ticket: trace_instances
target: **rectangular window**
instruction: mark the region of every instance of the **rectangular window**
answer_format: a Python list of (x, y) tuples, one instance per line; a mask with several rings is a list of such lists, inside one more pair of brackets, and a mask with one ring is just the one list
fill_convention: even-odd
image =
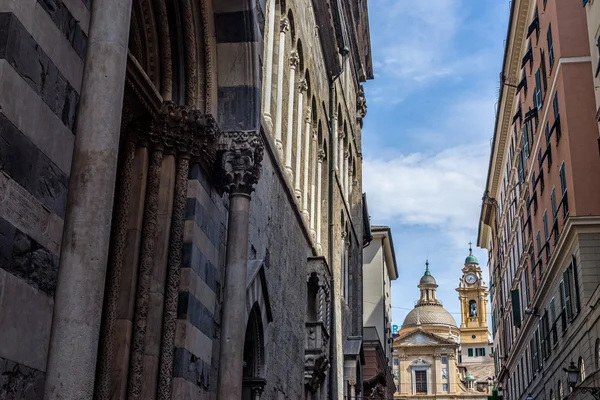
[(557, 323), (555, 307), (556, 307), (555, 303), (555, 299), (554, 296), (551, 300), (550, 305), (550, 317), (552, 325), (552, 345), (553, 347), (557, 345), (558, 344), (557, 327)]
[(565, 220), (568, 216), (569, 211), (568, 206), (567, 187), (566, 182), (566, 178), (564, 162), (561, 165), (559, 172), (561, 187), (561, 205), (563, 209), (563, 219)]
[(540, 232), (538, 229), (536, 237), (537, 251), (538, 259), (541, 255), (542, 247), (541, 243), (541, 239)]
[(414, 371), (415, 375), (416, 391), (417, 394), (427, 394), (427, 371)]
[(577, 313), (581, 312), (580, 311), (580, 299), (579, 284), (577, 272), (577, 268), (576, 259), (574, 255), (572, 255), (572, 262), (570, 268), (572, 272), (573, 276), (573, 281), (575, 297), (575, 305)]
[(548, 224), (547, 216), (547, 212), (545, 209), (543, 217), (543, 225), (545, 241), (547, 242), (549, 237)]
[(557, 212), (556, 201), (555, 188), (553, 188), (551, 194), (551, 200), (552, 212), (552, 216), (553, 222), (556, 218), (556, 214)]
[(468, 350), (468, 357), (473, 357), (473, 350), (474, 349), (470, 348)]
[(566, 315), (569, 322), (572, 318), (573, 314), (572, 310), (571, 293), (571, 282), (570, 275), (568, 270), (563, 272), (564, 292), (564, 302), (566, 311)]
[(443, 383), (443, 391), (445, 392), (449, 392), (449, 384), (447, 383)]
[(485, 356), (485, 348), (475, 348), (476, 352), (475, 353), (477, 357), (480, 357)]
[(565, 332), (567, 325), (567, 320), (566, 301), (566, 297), (564, 281), (561, 281), (559, 285), (559, 289), (561, 304), (561, 321), (562, 331)]
[(529, 127), (528, 129), (529, 124), (524, 124), (524, 150), (523, 148), (525, 159), (528, 159), (530, 155), (529, 142)]
[(519, 156), (518, 158), (519, 162), (518, 167), (518, 174), (519, 184), (524, 182), (524, 167), (523, 156), (523, 152), (519, 152)]
[(600, 35), (597, 39), (596, 45), (597, 49), (597, 53), (598, 57), (597, 58), (597, 67), (595, 73), (595, 77), (599, 77), (598, 76), (600, 73)]
[(524, 278), (526, 291), (526, 301), (524, 305), (528, 305), (531, 297), (530, 294), (529, 274), (529, 273), (527, 264), (525, 264)]
[(547, 89), (547, 76), (545, 60), (545, 56), (544, 51), (540, 49), (541, 66), (541, 70), (544, 93)]
[(394, 358), (393, 360), (393, 364), (394, 366), (398, 366), (400, 365), (399, 360), (400, 362), (399, 358)]
[(542, 107), (542, 90), (541, 73), (540, 69), (538, 69), (535, 74), (535, 82), (534, 101), (534, 105), (539, 111)]
[(448, 356), (441, 356), (441, 362), (443, 365), (447, 365), (448, 363)]
[(552, 34), (551, 25), (549, 25), (547, 35), (548, 52), (549, 64), (550, 70), (552, 70), (554, 62), (554, 56), (553, 47)]

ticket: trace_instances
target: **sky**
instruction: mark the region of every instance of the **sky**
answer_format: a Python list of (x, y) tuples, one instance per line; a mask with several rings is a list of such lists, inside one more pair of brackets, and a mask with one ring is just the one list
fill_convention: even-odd
[(363, 188), (367, 195), (371, 224), (391, 226), (399, 275), (398, 279), (392, 283), (392, 324), (400, 325), (419, 297), (418, 282), (425, 269), (425, 260), (429, 259), (430, 269), (438, 284), (438, 298), (460, 324), (460, 308), (456, 290), (470, 241), (488, 284), (487, 251), (476, 247), (479, 216), (486, 179), (492, 140), (501, 67), (510, 7), (508, 0), (369, 0), (369, 11), (372, 53), (375, 79), (365, 84), (368, 112), (363, 129)]

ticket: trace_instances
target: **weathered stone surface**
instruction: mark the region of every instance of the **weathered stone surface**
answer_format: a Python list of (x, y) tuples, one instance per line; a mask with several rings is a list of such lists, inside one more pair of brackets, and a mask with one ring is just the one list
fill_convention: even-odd
[(45, 371), (54, 300), (43, 292), (37, 289), (22, 279), (0, 268), (0, 328), (0, 357), (10, 360), (41, 371)]
[(185, 243), (183, 250), (183, 260), (182, 267), (191, 268), (212, 290), (216, 292), (217, 279), (216, 275), (217, 273), (216, 268), (205, 256), (194, 243)]
[(189, 321), (209, 338), (214, 338), (214, 315), (203, 305), (201, 301), (188, 292), (180, 292), (178, 303), (177, 318), (187, 320)]
[(5, 359), (0, 357), (0, 399), (13, 400), (37, 400), (42, 399), (44, 386), (44, 373), (39, 371)]
[(183, 378), (193, 383), (200, 388), (205, 389), (209, 387), (211, 376), (211, 366), (198, 357), (188, 351), (188, 350), (180, 348), (176, 348), (175, 351), (173, 376)]
[(11, 123), (4, 115), (0, 112), (0, 169), (6, 172), (9, 176), (30, 193), (45, 206), (63, 218), (66, 205), (68, 179), (62, 171), (42, 152)]
[(0, 35), (0, 56), (8, 61), (30, 86), (41, 96), (44, 101), (69, 129), (73, 131), (79, 96), (76, 91), (58, 70), (52, 61), (29, 34), (18, 19), (11, 13), (2, 13)]
[(83, 32), (78, 22), (61, 0), (37, 0), (43, 9), (48, 13), (52, 20), (64, 35), (80, 58), (84, 59), (87, 43), (87, 37)]

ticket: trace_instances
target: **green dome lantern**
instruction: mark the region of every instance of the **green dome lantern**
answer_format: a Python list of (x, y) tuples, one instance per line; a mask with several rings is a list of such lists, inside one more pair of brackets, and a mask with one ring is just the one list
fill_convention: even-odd
[(469, 246), (470, 244), (469, 251), (469, 255), (465, 260), (465, 264), (478, 264), (478, 262), (477, 258), (473, 255), (472, 250), (472, 244), (470, 241)]

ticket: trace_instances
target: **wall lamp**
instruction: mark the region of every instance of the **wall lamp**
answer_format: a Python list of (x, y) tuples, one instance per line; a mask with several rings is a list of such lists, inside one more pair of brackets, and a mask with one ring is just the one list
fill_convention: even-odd
[(567, 368), (563, 368), (567, 376), (567, 380), (570, 387), (575, 391), (579, 391), (583, 393), (589, 393), (593, 396), (595, 400), (600, 400), (600, 387), (576, 387), (580, 376), (580, 369), (575, 364), (572, 360)]

